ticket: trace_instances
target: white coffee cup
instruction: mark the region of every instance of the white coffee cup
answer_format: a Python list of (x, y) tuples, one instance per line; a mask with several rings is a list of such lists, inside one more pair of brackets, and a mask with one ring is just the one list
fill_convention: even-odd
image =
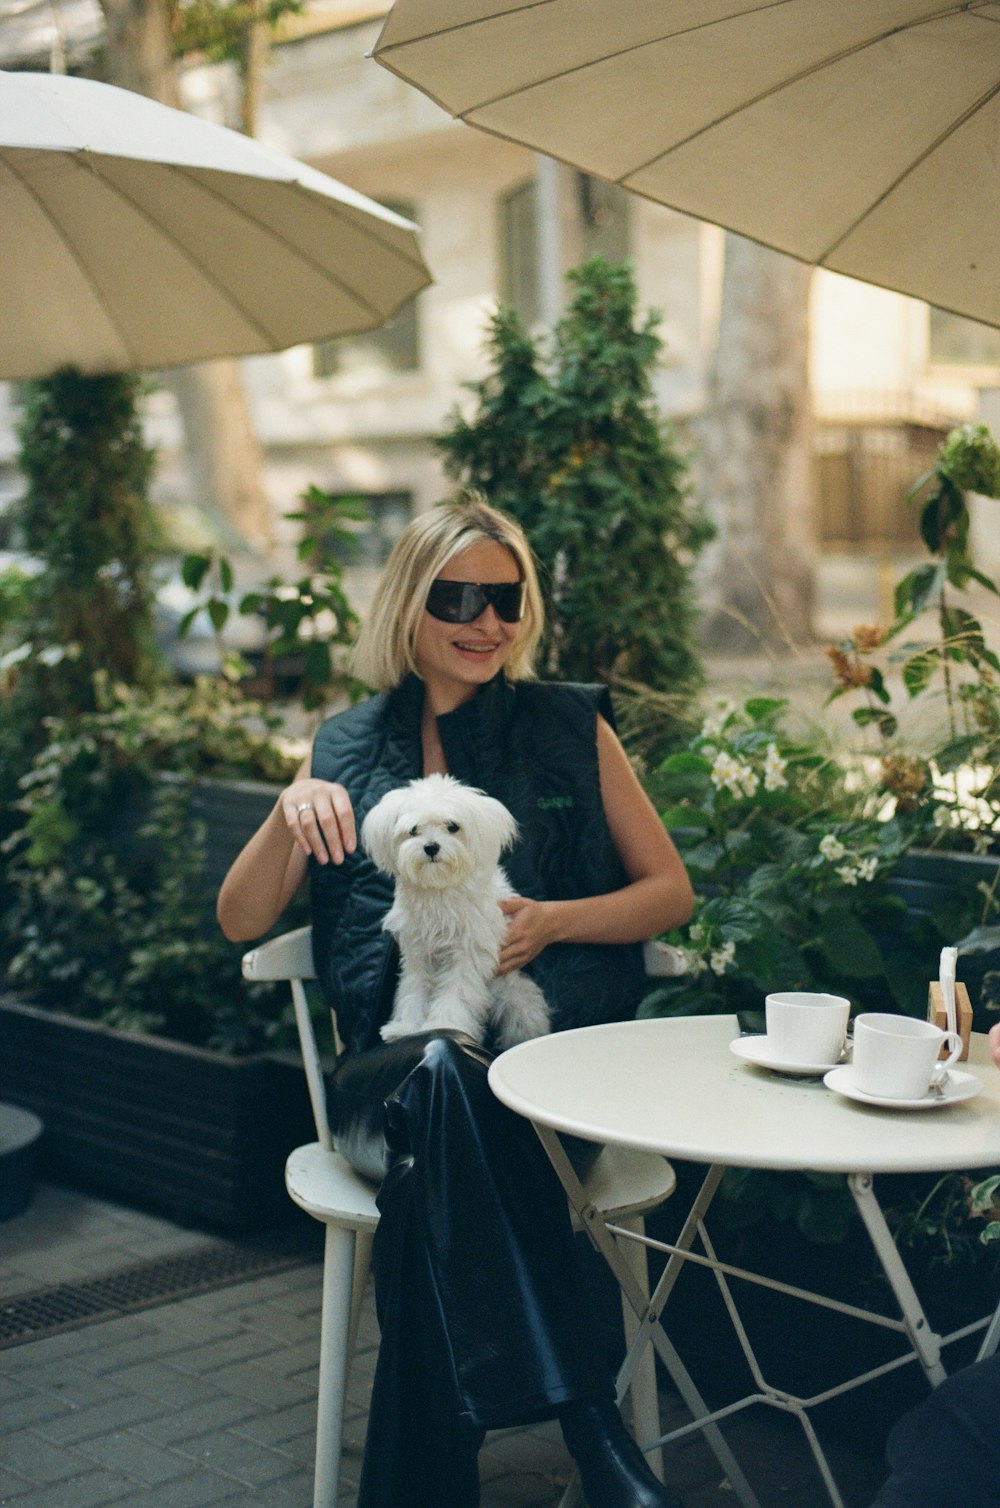
[(851, 1004), (846, 998), (830, 994), (804, 991), (774, 992), (766, 996), (765, 1007), (768, 1048), (778, 1060), (791, 1065), (834, 1065), (838, 1060), (844, 1047)]
[[(929, 1021), (887, 1013), (862, 1013), (855, 1020), (852, 1064), (854, 1081), (860, 1091), (881, 1098), (915, 1100), (926, 1095), (933, 1080), (943, 1081), (949, 1067), (959, 1059), (963, 1050), (962, 1040), (958, 1033), (944, 1031)], [(948, 1056), (942, 1061), (939, 1057), (943, 1045), (948, 1047)]]

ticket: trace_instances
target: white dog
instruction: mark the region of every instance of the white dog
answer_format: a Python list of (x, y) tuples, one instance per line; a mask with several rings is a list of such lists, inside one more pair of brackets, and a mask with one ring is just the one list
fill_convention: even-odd
[(541, 990), (518, 970), (497, 977), (496, 969), (507, 922), (498, 902), (515, 894), (499, 862), (501, 853), (513, 843), (518, 824), (503, 803), (446, 775), (433, 774), (387, 793), (365, 817), (361, 830), (362, 842), (377, 868), (395, 879), (395, 899), (382, 924), (399, 943), (402, 965), (393, 1011), (380, 1034), (387, 1041), (434, 1028), (458, 1029), (482, 1042), (490, 1025), (500, 1048), (549, 1032), (549, 1012)]

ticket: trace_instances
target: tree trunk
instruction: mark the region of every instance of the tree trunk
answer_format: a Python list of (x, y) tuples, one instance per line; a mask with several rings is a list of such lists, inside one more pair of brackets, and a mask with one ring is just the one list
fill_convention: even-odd
[(162, 375), (177, 399), (187, 442), (187, 467), (192, 500), (207, 513), (218, 512), (256, 552), (266, 556), (273, 544), (273, 524), (270, 506), (262, 484), (262, 453), (246, 398), (238, 361), (218, 360), (180, 368)]
[(241, 128), (247, 135), (256, 136), (263, 94), (265, 70), (270, 48), (269, 30), (264, 14), (264, 0), (249, 0), (249, 10), (253, 19), (247, 24), (241, 60), (242, 94), (242, 117)]
[[(263, 453), (256, 435), (238, 361), (224, 358), (162, 373), (164, 382), (175, 392), (185, 432), (187, 473), (193, 501), (208, 513), (220, 516), (253, 548), (265, 555), (273, 545), (273, 518), (263, 482)], [(103, 70), (107, 81), (148, 96), (175, 108), (182, 106), (172, 51), (165, 0), (100, 0), (107, 28)]]
[(727, 234), (718, 343), (710, 375), (707, 411), (702, 427), (701, 486), (706, 508), (719, 533), (705, 554), (703, 596), (706, 605), (701, 642), (715, 652), (744, 655), (808, 642), (812, 636), (813, 568), (815, 553), (811, 475), (811, 436), (808, 361), (808, 301), (811, 267), (734, 234)]
[(167, 7), (161, 0), (100, 0), (106, 27), (102, 72), (107, 82), (146, 95), (174, 108), (180, 108), (180, 93), (172, 54)]

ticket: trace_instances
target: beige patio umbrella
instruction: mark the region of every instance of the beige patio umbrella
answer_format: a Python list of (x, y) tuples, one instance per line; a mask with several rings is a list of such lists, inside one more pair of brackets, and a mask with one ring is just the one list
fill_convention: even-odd
[(244, 136), (131, 92), (78, 77), (0, 72), (0, 378), (30, 378), (71, 364), (88, 374), (165, 366), (263, 352), (380, 326), (431, 280), (417, 243), (415, 226), (333, 179)]
[(1000, 324), (1000, 4), (990, 0), (951, 5), (939, 0), (514, 0), (396, 0), (373, 53), (378, 61), (471, 125), (531, 147), (655, 200), (803, 259), (992, 324)]

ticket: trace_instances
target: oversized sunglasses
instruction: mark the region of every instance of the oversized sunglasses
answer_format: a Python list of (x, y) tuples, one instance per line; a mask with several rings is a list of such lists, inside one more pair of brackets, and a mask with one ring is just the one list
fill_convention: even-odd
[(507, 623), (517, 623), (522, 617), (525, 594), (525, 582), (501, 583), (474, 583), (438, 579), (431, 584), (426, 601), (426, 610), (436, 619), (452, 623), (464, 624), (476, 620), (491, 604), (500, 620)]

